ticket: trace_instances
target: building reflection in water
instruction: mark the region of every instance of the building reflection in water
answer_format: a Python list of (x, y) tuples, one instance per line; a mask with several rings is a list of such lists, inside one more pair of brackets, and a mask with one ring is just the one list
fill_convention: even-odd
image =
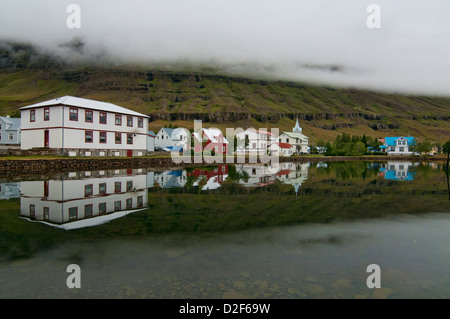
[[(59, 178), (40, 181), (24, 181), (13, 185), (18, 198), (20, 193), (20, 216), (31, 221), (36, 221), (67, 230), (99, 225), (124, 216), (128, 214), (146, 209), (148, 205), (148, 188), (184, 188), (189, 178), (193, 187), (200, 187), (205, 191), (219, 189), (229, 176), (229, 165), (219, 165), (210, 167), (156, 172), (144, 169), (125, 169), (97, 171), (74, 172), (61, 174)], [(275, 166), (265, 165), (239, 165), (235, 167), (239, 177), (237, 183), (245, 187), (261, 187), (277, 182), (292, 185), (297, 193), (300, 186), (308, 177), (308, 171), (309, 163), (281, 163)]]
[(21, 211), (20, 216), (35, 221), (40, 221), (56, 227), (67, 229), (72, 229), (98, 225), (123, 216), (146, 208), (148, 203), (147, 180), (147, 173), (142, 170), (122, 170), (86, 172), (76, 172), (63, 174), (60, 179), (41, 181), (21, 181), (21, 194), (20, 201)]
[(401, 161), (390, 161), (385, 164), (380, 168), (379, 172), (380, 172), (379, 176), (384, 176), (384, 178), (388, 180), (401, 181), (413, 181), (415, 177), (414, 166), (413, 162)]

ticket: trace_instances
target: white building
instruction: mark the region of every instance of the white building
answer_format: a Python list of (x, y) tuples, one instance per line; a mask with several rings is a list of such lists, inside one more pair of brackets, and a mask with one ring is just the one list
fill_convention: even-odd
[(294, 146), (294, 154), (308, 154), (308, 148), (309, 138), (303, 134), (302, 133), (302, 129), (299, 124), (298, 119), (297, 120), (295, 127), (294, 127), (292, 132), (284, 132), (279, 136), (278, 141), (281, 143), (286, 143), (290, 144)]
[(144, 170), (123, 170), (66, 173), (63, 179), (43, 181), (27, 181), (21, 182), (21, 195), (20, 204), (22, 217), (30, 220), (43, 222), (50, 225), (68, 230), (98, 225), (134, 212), (148, 208), (147, 174)]
[(21, 137), (21, 118), (11, 118), (8, 116), (4, 117), (0, 116), (0, 146), (4, 148), (16, 148), (20, 147)]
[(413, 153), (412, 147), (416, 145), (416, 141), (414, 137), (406, 137), (400, 136), (402, 137), (385, 137), (384, 142), (384, 148), (385, 148), (388, 155), (398, 155), (402, 156), (402, 155), (406, 156), (414, 154)]
[[(238, 145), (236, 145), (236, 155), (253, 155), (262, 156), (267, 155), (268, 149), (272, 143), (277, 141), (277, 137), (272, 133), (268, 131), (260, 130), (249, 128), (242, 132), (237, 133), (236, 136), (238, 140)], [(246, 141), (248, 141), (248, 145), (245, 147)]]
[(155, 150), (155, 146), (156, 134), (152, 131), (148, 131), (147, 147), (147, 151), (150, 152), (154, 152)]
[(270, 151), (271, 156), (279, 156), (277, 157), (286, 156), (291, 156), (295, 154), (295, 148), (292, 144), (287, 143), (276, 142), (271, 144), (269, 149)]
[(176, 146), (180, 146), (184, 148), (188, 147), (190, 145), (191, 141), (190, 137), (190, 133), (187, 129), (183, 128), (161, 128), (156, 135), (155, 142), (155, 146), (163, 149), (170, 150), (169, 148)]
[(48, 148), (60, 150), (62, 155), (77, 156), (141, 156), (146, 154), (147, 150), (148, 126), (148, 116), (113, 104), (69, 96), (59, 98), (35, 104), (21, 108), (21, 124), (22, 128), (21, 149), (26, 150), (34, 148)]

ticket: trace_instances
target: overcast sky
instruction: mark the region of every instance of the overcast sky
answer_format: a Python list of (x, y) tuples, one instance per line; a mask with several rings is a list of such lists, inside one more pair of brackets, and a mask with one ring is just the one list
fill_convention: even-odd
[[(402, 92), (443, 95), (450, 96), (450, 0), (444, 0), (307, 0), (73, 0), (2, 0), (0, 6), (0, 39), (29, 41), (49, 49), (54, 49), (75, 37), (81, 37), (87, 44), (86, 52), (102, 49), (124, 62), (145, 62), (158, 63), (189, 62), (223, 67), (236, 74), (270, 76), (274, 78)], [(68, 4), (77, 4), (81, 9), (81, 29), (68, 29), (66, 22), (70, 14), (66, 12)], [(381, 28), (369, 29), (366, 20), (371, 14), (366, 11), (368, 4), (378, 4), (381, 10)]]

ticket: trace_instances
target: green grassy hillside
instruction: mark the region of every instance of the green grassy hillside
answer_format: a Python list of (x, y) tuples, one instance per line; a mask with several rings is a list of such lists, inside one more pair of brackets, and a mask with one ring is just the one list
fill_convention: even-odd
[(236, 127), (278, 128), (282, 130), (290, 130), (298, 117), (306, 135), (310, 136), (313, 143), (318, 139), (333, 140), (339, 134), (344, 132), (354, 135), (366, 135), (376, 137), (391, 135), (414, 135), (419, 141), (426, 140), (443, 143), (450, 138), (450, 98), (400, 95), (353, 89), (337, 89), (297, 83), (231, 77), (212, 71), (176, 71), (146, 66), (96, 66), (70, 65), (50, 55), (41, 53), (31, 46), (0, 42), (0, 115), (10, 114), (22, 106), (65, 95), (70, 95), (107, 101), (151, 115), (151, 129), (155, 131), (165, 125), (192, 127), (194, 119), (202, 119), (205, 126), (214, 126), (219, 128)]

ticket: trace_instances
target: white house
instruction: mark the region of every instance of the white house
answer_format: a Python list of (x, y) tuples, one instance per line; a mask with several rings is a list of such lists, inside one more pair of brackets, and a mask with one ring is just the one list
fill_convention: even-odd
[(278, 137), (278, 141), (281, 143), (288, 143), (294, 146), (294, 154), (308, 154), (308, 148), (309, 138), (303, 134), (302, 133), (302, 129), (299, 124), (298, 119), (297, 120), (295, 127), (294, 127), (292, 132), (284, 132)]
[(4, 148), (16, 148), (20, 147), (21, 137), (21, 118), (11, 118), (8, 116), (4, 117), (0, 116), (0, 146)]
[(278, 157), (285, 156), (290, 156), (294, 154), (296, 149), (295, 146), (291, 145), (292, 144), (286, 143), (275, 142), (270, 145), (269, 149), (272, 156), (280, 156)]
[(21, 108), (21, 124), (22, 128), (21, 149), (26, 150), (34, 148), (43, 148), (58, 149), (62, 155), (77, 156), (141, 156), (146, 154), (147, 150), (148, 126), (148, 116), (114, 104), (70, 96), (58, 98)]
[[(258, 130), (250, 128), (236, 134), (236, 136), (239, 140), (238, 141), (238, 145), (236, 145), (236, 155), (253, 155), (262, 156), (267, 154), (270, 144), (277, 141), (277, 137), (272, 133), (268, 131), (262, 130)], [(245, 141), (248, 141), (248, 145), (245, 147)]]
[(170, 148), (176, 146), (180, 146), (186, 148), (191, 142), (190, 133), (187, 129), (183, 128), (161, 128), (156, 135), (155, 142), (155, 146), (164, 149)]
[(66, 173), (64, 178), (44, 181), (25, 181), (21, 183), (20, 215), (24, 218), (35, 221), (39, 221), (56, 227), (68, 230), (98, 225), (134, 212), (146, 209), (148, 204), (147, 175), (145, 171), (138, 173), (139, 169), (135, 170), (120, 169), (109, 171), (91, 171)]
[(413, 153), (412, 146), (416, 145), (416, 141), (414, 137), (406, 137), (400, 136), (402, 137), (385, 137), (384, 142), (384, 146), (388, 155), (412, 155)]

